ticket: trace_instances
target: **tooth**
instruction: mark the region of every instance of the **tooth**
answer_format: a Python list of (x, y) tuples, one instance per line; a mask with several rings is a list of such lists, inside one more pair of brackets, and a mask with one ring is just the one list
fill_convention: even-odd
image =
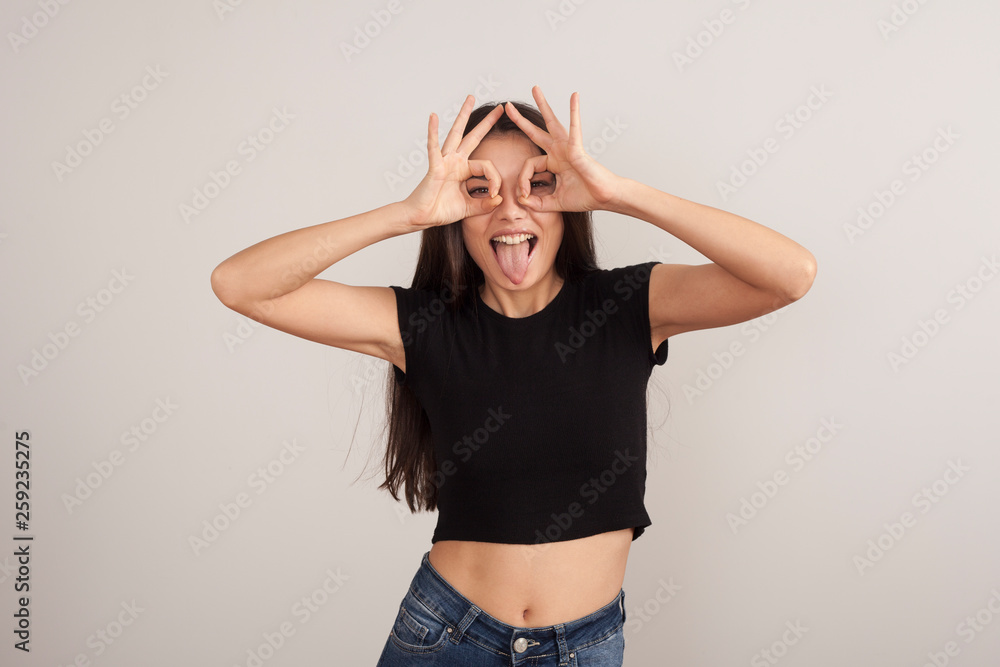
[(530, 239), (535, 239), (534, 235), (527, 233), (519, 233), (521, 234), (505, 235), (500, 235), (494, 238), (490, 241), (497, 243), (502, 243), (510, 245), (518, 244)]

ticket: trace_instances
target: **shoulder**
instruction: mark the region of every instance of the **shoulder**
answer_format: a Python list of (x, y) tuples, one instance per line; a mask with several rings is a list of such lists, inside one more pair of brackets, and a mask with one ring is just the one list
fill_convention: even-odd
[(426, 288), (404, 287), (396, 285), (389, 286), (395, 294), (398, 308), (410, 310), (419, 309), (429, 309), (439, 312), (450, 309), (455, 310), (461, 295), (455, 290), (447, 286), (439, 288)]
[(589, 273), (582, 279), (585, 284), (593, 285), (602, 295), (617, 299), (630, 299), (638, 293), (648, 294), (648, 288), (654, 267), (660, 263), (656, 261), (650, 261), (630, 265), (611, 268), (601, 268)]

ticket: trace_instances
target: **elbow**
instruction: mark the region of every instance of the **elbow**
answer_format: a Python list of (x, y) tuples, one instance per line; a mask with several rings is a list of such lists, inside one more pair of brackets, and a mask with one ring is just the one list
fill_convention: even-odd
[(235, 304), (238, 304), (238, 295), (233, 278), (223, 262), (213, 270), (210, 278), (212, 291), (220, 301), (229, 308), (236, 310)]
[(261, 323), (265, 323), (265, 317), (270, 311), (271, 307), (268, 302), (255, 299), (245, 288), (246, 278), (234, 271), (224, 262), (213, 270), (210, 280), (212, 290), (221, 303), (231, 310)]
[(817, 263), (815, 258), (809, 251), (805, 250), (804, 255), (790, 275), (785, 283), (784, 296), (786, 303), (791, 303), (803, 297), (809, 290), (814, 282), (817, 270)]

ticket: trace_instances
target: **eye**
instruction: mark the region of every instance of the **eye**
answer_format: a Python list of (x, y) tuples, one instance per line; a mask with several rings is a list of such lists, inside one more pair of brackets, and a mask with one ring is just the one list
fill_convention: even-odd
[(485, 197), (489, 197), (489, 191), (488, 186), (480, 186), (478, 187), (470, 188), (468, 191), (470, 196), (476, 198)]
[(531, 181), (531, 185), (532, 189), (539, 188), (549, 188), (554, 186), (554, 179), (548, 178), (546, 179), (538, 179)]

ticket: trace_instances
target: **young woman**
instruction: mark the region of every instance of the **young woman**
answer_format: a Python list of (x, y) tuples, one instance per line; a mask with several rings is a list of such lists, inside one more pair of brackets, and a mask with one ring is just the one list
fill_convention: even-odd
[[(474, 110), (470, 95), (441, 146), (436, 116), (429, 116), (427, 175), (405, 200), (354, 216), (285, 233), (247, 248), (220, 264), (212, 274), (212, 288), (225, 305), (267, 325), (310, 340), (378, 357), (391, 362), (385, 487), (397, 500), (402, 489), (410, 509), (438, 509), (439, 516), (432, 542), (400, 606), (378, 665), (620, 665), (623, 660), (625, 608), (623, 584), (629, 548), (651, 523), (644, 507), (646, 417), (645, 388), (653, 367), (665, 362), (668, 338), (687, 331), (736, 324), (781, 308), (803, 296), (812, 284), (817, 265), (810, 252), (785, 236), (740, 216), (679, 198), (608, 171), (583, 149), (578, 94), (571, 95), (569, 130), (563, 128), (537, 87), (532, 90), (538, 109), (520, 103), (488, 104)], [(711, 263), (694, 266), (651, 262), (607, 270), (596, 266), (590, 216), (595, 209), (613, 211), (647, 221), (702, 253)], [(335, 262), (380, 240), (421, 230), (422, 242), (412, 287), (351, 286), (315, 278)]]

